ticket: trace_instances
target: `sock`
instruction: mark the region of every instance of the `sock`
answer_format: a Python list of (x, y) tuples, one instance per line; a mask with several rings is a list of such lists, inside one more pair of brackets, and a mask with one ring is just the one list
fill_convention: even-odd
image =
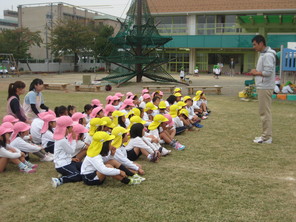
[(127, 176), (133, 176), (134, 174), (130, 171), (123, 165), (121, 164), (119, 168), (121, 170), (125, 172)]
[(21, 169), (23, 169), (27, 166), (23, 163), (21, 161), (18, 165), (18, 167)]
[(127, 177), (124, 178), (120, 181), (125, 184), (128, 184), (130, 181), (131, 180), (127, 178)]

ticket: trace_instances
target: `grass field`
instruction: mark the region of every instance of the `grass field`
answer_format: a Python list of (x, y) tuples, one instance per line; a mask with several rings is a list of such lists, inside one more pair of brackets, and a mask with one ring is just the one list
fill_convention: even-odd
[[(273, 144), (253, 144), (252, 139), (260, 134), (260, 128), (257, 101), (242, 102), (234, 95), (208, 95), (209, 105), (212, 112), (208, 120), (203, 121), (204, 127), (199, 131), (189, 132), (176, 138), (186, 145), (186, 149), (180, 152), (173, 150), (171, 155), (161, 159), (160, 163), (151, 163), (142, 159), (138, 162), (144, 166), (146, 181), (139, 185), (133, 186), (126, 186), (109, 177), (102, 186), (96, 187), (85, 186), (82, 182), (62, 185), (56, 189), (51, 187), (50, 178), (58, 175), (52, 163), (39, 162), (32, 156), (33, 162), (38, 162), (39, 166), (37, 173), (28, 175), (18, 172), (17, 167), (13, 165), (9, 165), (6, 172), (0, 175), (0, 221), (177, 221), (279, 221), (283, 222), (296, 221), (296, 148), (295, 132), (296, 102), (274, 100), (272, 107), (273, 119)], [(75, 105), (80, 109), (93, 98), (103, 99), (107, 94), (82, 93), (51, 91), (44, 91), (47, 106), (53, 108), (56, 104)], [(0, 87), (1, 106), (0, 111), (2, 117), (5, 112), (5, 100), (7, 87)]]

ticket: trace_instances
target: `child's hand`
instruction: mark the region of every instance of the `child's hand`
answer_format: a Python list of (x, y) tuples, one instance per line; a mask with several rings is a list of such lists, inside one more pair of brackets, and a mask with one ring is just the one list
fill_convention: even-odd
[(127, 177), (126, 173), (124, 171), (120, 171), (120, 176), (125, 177)]
[(112, 146), (110, 152), (111, 150), (111, 155), (114, 156), (116, 152), (116, 148)]
[(77, 158), (72, 158), (72, 161), (75, 162), (79, 162), (81, 161)]
[(139, 167), (138, 174), (143, 175), (145, 174), (144, 170), (140, 168)]

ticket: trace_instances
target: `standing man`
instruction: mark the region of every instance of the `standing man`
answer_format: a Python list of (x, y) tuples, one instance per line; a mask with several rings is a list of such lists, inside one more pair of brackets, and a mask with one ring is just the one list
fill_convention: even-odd
[(253, 141), (255, 143), (265, 143), (269, 144), (272, 143), (272, 123), (271, 106), (273, 90), (275, 86), (275, 76), (276, 56), (276, 52), (266, 45), (265, 38), (261, 35), (256, 35), (252, 40), (253, 48), (258, 52), (260, 52), (260, 56), (259, 56), (256, 68), (251, 70), (251, 74), (255, 77), (255, 82), (258, 96), (259, 108), (259, 113), (262, 125), (262, 133), (260, 137), (256, 137)]
[(231, 58), (231, 60), (229, 64), (230, 72), (230, 76), (233, 77), (235, 73), (235, 67), (234, 58)]

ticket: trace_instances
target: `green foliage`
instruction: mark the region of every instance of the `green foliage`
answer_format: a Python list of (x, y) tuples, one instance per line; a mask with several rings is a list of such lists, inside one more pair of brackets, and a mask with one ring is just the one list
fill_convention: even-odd
[(40, 32), (32, 32), (27, 28), (17, 28), (19, 29), (11, 30), (5, 30), (1, 33), (0, 34), (0, 52), (3, 53), (12, 53), (17, 61), (20, 59), (30, 58), (30, 54), (28, 52), (29, 48), (34, 45), (40, 47), (42, 40), (40, 36)]
[(92, 24), (91, 26), (90, 24), (90, 29), (92, 30), (91, 34), (93, 38), (92, 39), (94, 40), (92, 45), (88, 46), (93, 50), (95, 57), (102, 56), (108, 56), (111, 52), (113, 48), (114, 47), (110, 44), (111, 45), (106, 44), (108, 43), (108, 38), (111, 37), (114, 32), (114, 28), (111, 26), (101, 24), (97, 25)]
[(49, 47), (54, 55), (54, 56), (58, 57), (64, 55), (75, 54), (75, 65), (77, 65), (79, 55), (92, 55), (97, 56), (102, 50), (106, 44), (108, 37), (113, 34), (113, 27), (104, 25), (103, 24), (97, 25), (92, 23), (86, 24), (83, 22), (75, 20), (64, 20), (66, 21), (61, 21), (55, 25), (51, 32)]

